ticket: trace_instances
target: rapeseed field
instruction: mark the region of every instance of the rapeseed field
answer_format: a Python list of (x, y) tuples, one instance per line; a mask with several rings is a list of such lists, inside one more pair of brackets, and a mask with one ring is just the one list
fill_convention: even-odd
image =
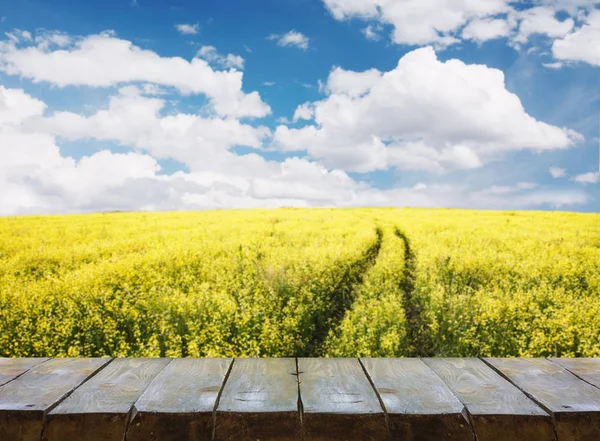
[(126, 213), (0, 218), (0, 356), (135, 356), (143, 357), (292, 356), (600, 356), (600, 214), (407, 209), (278, 209), (159, 213)]

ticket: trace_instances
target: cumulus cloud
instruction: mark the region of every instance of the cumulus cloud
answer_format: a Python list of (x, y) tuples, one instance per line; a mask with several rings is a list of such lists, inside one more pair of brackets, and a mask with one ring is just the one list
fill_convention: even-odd
[[(367, 39), (376, 40), (383, 25), (390, 25), (393, 29), (391, 39), (394, 43), (419, 46), (432, 45), (437, 48), (443, 48), (464, 40), (472, 40), (479, 43), (498, 38), (508, 38), (511, 45), (517, 47), (528, 42), (532, 35), (543, 35), (554, 40), (553, 55), (558, 59), (582, 61), (599, 66), (600, 17), (597, 0), (537, 0), (527, 7), (514, 8), (519, 2), (509, 0), (464, 1), (460, 0), (322, 0), (336, 20), (358, 18), (370, 23), (362, 31)], [(575, 28), (576, 22), (587, 21), (583, 27)], [(567, 17), (559, 19), (558, 13), (567, 13)]]
[[(108, 109), (86, 116), (65, 112), (49, 113), (46, 104), (19, 89), (0, 88), (0, 214), (57, 213), (123, 210), (168, 210), (221, 208), (355, 206), (487, 207), (492, 208), (508, 208), (583, 204), (588, 198), (584, 192), (540, 191), (529, 184), (517, 184), (518, 191), (507, 194), (491, 194), (462, 187), (423, 184), (411, 187), (382, 190), (354, 180), (343, 171), (328, 168), (304, 158), (288, 158), (280, 162), (267, 160), (258, 154), (237, 155), (227, 148), (237, 139), (236, 131), (242, 133), (241, 139), (256, 136), (254, 143), (260, 149), (258, 135), (225, 119), (213, 127), (214, 121), (200, 121), (197, 116), (181, 114), (160, 116), (161, 100), (142, 96), (135, 87), (129, 86), (112, 99)], [(59, 146), (60, 141), (89, 138), (114, 140), (137, 150), (124, 153), (115, 153), (105, 150), (77, 159), (62, 155)], [(190, 165), (190, 170), (165, 174), (160, 167), (157, 157), (180, 158)], [(190, 151), (184, 154), (175, 148), (185, 140)]]
[(471, 21), (464, 28), (462, 32), (462, 38), (479, 42), (482, 42), (508, 36), (512, 33), (512, 25), (507, 19), (480, 18)]
[[(256, 154), (238, 156), (226, 149), (236, 138), (245, 143), (253, 136), (257, 147), (260, 143), (252, 129), (230, 120), (202, 121), (196, 116), (177, 114), (171, 119), (157, 117), (157, 111), (161, 106), (160, 100), (142, 97), (131, 85), (113, 99), (109, 108), (88, 117), (61, 111), (44, 118), (46, 105), (19, 89), (8, 89), (0, 86), (0, 181), (0, 214), (85, 211), (125, 209), (195, 209), (199, 208), (334, 205), (336, 200), (351, 200), (353, 190), (361, 188), (343, 172), (327, 170), (319, 165), (300, 158), (288, 158), (282, 162), (268, 161)], [(55, 136), (71, 140), (89, 138), (112, 139), (145, 151), (123, 153), (114, 153), (105, 150), (77, 160), (62, 156)], [(185, 159), (190, 165), (190, 172), (179, 171), (169, 175), (161, 173), (156, 156)], [(194, 149), (188, 157), (169, 149), (188, 139), (187, 146)], [(210, 124), (223, 125), (216, 129)]]
[(21, 40), (17, 42), (10, 39), (0, 43), (0, 71), (8, 74), (30, 79), (37, 83), (46, 82), (60, 87), (75, 86), (107, 87), (134, 82), (144, 82), (173, 87), (185, 94), (203, 94), (207, 96), (215, 111), (220, 115), (239, 117), (262, 117), (270, 114), (270, 107), (262, 101), (258, 92), (245, 93), (242, 89), (242, 72), (234, 70), (224, 71), (214, 71), (206, 60), (194, 57), (190, 62), (179, 57), (162, 57), (152, 51), (139, 48), (129, 41), (120, 39), (110, 32), (99, 34), (76, 39), (66, 48), (39, 46)]
[(520, 11), (519, 15), (520, 21), (518, 34), (515, 38), (516, 43), (525, 43), (532, 34), (540, 34), (552, 37), (564, 37), (574, 27), (574, 22), (572, 18), (568, 18), (563, 21), (556, 19), (556, 11), (553, 7), (536, 7)]
[(552, 48), (552, 53), (555, 58), (561, 60), (576, 61), (585, 62), (595, 66), (600, 66), (600, 10), (595, 9), (585, 19), (585, 24), (562, 38), (554, 41)]
[(380, 33), (383, 27), (379, 26), (368, 25), (368, 26), (361, 30), (367, 39), (372, 41), (376, 41), (380, 39)]
[(285, 34), (272, 34), (267, 37), (270, 40), (275, 40), (278, 46), (286, 47), (287, 46), (294, 46), (306, 51), (309, 47), (309, 38), (300, 32), (294, 31), (296, 30), (292, 30)]
[(435, 44), (439, 46), (446, 46), (459, 41), (453, 35), (471, 20), (493, 16), (511, 11), (508, 0), (466, 1), (442, 0), (323, 0), (326, 6), (337, 20), (341, 20), (355, 17), (367, 20), (376, 20), (383, 24), (388, 24), (393, 26), (392, 40), (396, 43), (401, 44), (418, 45)]
[(549, 69), (556, 70), (561, 69), (564, 65), (564, 63), (560, 62), (554, 62), (552, 63), (542, 63), (542, 66)]
[(588, 173), (577, 175), (572, 179), (573, 181), (584, 184), (595, 184), (599, 182), (600, 182), (600, 172), (588, 172)]
[(364, 172), (390, 168), (433, 171), (474, 168), (499, 157), (507, 151), (528, 150), (538, 151), (569, 148), (583, 138), (575, 131), (550, 125), (535, 119), (527, 114), (518, 97), (506, 89), (502, 71), (481, 65), (469, 65), (455, 59), (441, 62), (431, 47), (413, 50), (400, 59), (396, 68), (388, 72), (371, 71), (355, 72), (334, 68), (325, 86), (328, 96), (323, 100), (312, 103), (315, 123), (299, 129), (278, 126), (274, 136), (274, 145), (284, 151), (305, 151), (313, 158), (321, 160), (325, 166), (349, 171)]
[(311, 103), (305, 103), (297, 107), (294, 114), (293, 118), (293, 122), (296, 122), (302, 119), (305, 120), (312, 120), (314, 116), (314, 109)]
[(557, 167), (551, 167), (549, 170), (550, 175), (554, 178), (556, 179), (558, 178), (565, 177), (566, 175), (566, 169)]
[(180, 34), (185, 35), (194, 35), (198, 34), (199, 30), (199, 25), (197, 24), (176, 24), (175, 27)]
[(270, 133), (269, 129), (261, 126), (255, 127), (231, 118), (203, 117), (192, 114), (178, 113), (164, 116), (160, 115), (165, 105), (165, 100), (155, 97), (143, 96), (138, 88), (132, 85), (119, 89), (119, 94), (111, 97), (108, 108), (87, 116), (71, 112), (56, 112), (44, 118), (32, 118), (25, 124), (28, 129), (52, 134), (70, 141), (90, 139), (113, 141), (125, 146), (147, 151), (157, 158), (171, 158), (186, 164), (192, 169), (211, 167), (217, 167), (222, 154), (234, 146), (245, 146), (257, 149), (262, 148), (262, 139)]
[(241, 56), (232, 54), (223, 55), (218, 53), (217, 49), (213, 46), (203, 46), (198, 50), (197, 56), (204, 59), (210, 63), (212, 63), (224, 68), (228, 68), (243, 69), (244, 65), (244, 60)]

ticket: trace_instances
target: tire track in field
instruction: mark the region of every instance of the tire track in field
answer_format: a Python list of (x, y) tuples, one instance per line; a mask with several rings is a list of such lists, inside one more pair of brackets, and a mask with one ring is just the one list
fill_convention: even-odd
[(395, 235), (404, 242), (404, 273), (400, 286), (404, 294), (402, 301), (405, 312), (407, 324), (407, 336), (409, 344), (409, 353), (405, 355), (416, 357), (430, 357), (434, 355), (430, 335), (427, 329), (427, 324), (424, 315), (424, 306), (421, 299), (419, 299), (415, 292), (416, 287), (417, 267), (416, 256), (410, 245), (410, 241), (405, 233), (396, 227), (395, 230)]
[(325, 342), (331, 330), (337, 329), (344, 317), (348, 309), (351, 308), (355, 299), (355, 289), (363, 283), (363, 278), (366, 272), (375, 264), (381, 248), (383, 237), (383, 231), (378, 226), (375, 230), (376, 236), (375, 242), (364, 252), (362, 257), (350, 265), (346, 270), (344, 275), (334, 289), (332, 296), (332, 303), (330, 312), (324, 320), (320, 320), (315, 323), (315, 329), (311, 341), (304, 354), (300, 354), (297, 356), (319, 357), (324, 356)]

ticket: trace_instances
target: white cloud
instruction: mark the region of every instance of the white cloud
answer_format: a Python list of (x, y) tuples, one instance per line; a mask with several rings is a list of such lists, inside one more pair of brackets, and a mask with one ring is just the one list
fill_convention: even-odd
[(44, 51), (49, 50), (50, 46), (55, 46), (61, 48), (69, 46), (72, 42), (72, 38), (67, 34), (62, 32), (54, 31), (38, 31), (35, 38), (35, 42), (38, 48)]
[[(112, 100), (109, 109), (88, 117), (60, 111), (44, 119), (45, 104), (18, 89), (7, 89), (0, 86), (0, 189), (0, 214), (85, 211), (125, 209), (191, 209), (229, 207), (259, 207), (288, 205), (303, 206), (334, 205), (336, 201), (352, 200), (352, 191), (362, 188), (343, 172), (326, 170), (320, 165), (299, 158), (288, 158), (282, 162), (268, 161), (257, 155), (238, 156), (227, 150), (231, 143), (253, 144), (260, 148), (259, 130), (230, 120), (201, 120), (198, 116), (180, 114), (159, 118), (156, 113), (163, 103), (159, 100), (141, 97), (134, 87), (126, 87)], [(118, 154), (105, 150), (77, 160), (62, 156), (54, 138), (55, 134), (70, 140), (90, 138), (116, 140), (124, 145), (141, 148), (152, 154), (133, 152)], [(191, 172), (176, 172), (170, 175), (161, 174), (155, 157), (167, 157), (183, 160), (190, 165)], [(189, 148), (187, 152), (180, 148), (181, 141)]]
[[(432, 45), (437, 48), (444, 48), (465, 39), (481, 43), (490, 39), (507, 38), (516, 48), (529, 41), (530, 36), (537, 34), (556, 40), (554, 53), (556, 58), (561, 59), (587, 62), (594, 65), (599, 65), (600, 52), (598, 48), (600, 20), (596, 17), (600, 12), (597, 8), (599, 0), (537, 0), (527, 5), (511, 0), (322, 0), (336, 20), (358, 18), (370, 23), (361, 30), (367, 39), (375, 40), (385, 24), (393, 27), (391, 38), (394, 43), (419, 46)], [(572, 31), (576, 22), (588, 20), (588, 25)], [(570, 15), (560, 20), (556, 17), (559, 12)]]
[(564, 37), (574, 27), (574, 19), (568, 18), (563, 21), (559, 21), (556, 17), (556, 10), (549, 7), (533, 7), (519, 12), (520, 23), (518, 33), (514, 40), (518, 43), (525, 43), (532, 34), (540, 34), (552, 37)]
[(492, 186), (488, 188), (484, 189), (479, 192), (480, 194), (499, 195), (504, 195), (521, 193), (526, 190), (532, 190), (536, 188), (537, 184), (529, 182), (520, 182), (513, 186)]
[(494, 193), (492, 187), (480, 191), (473, 192), (465, 196), (465, 202), (466, 206), (472, 205), (495, 209), (526, 208), (533, 208), (543, 206), (548, 206), (554, 208), (560, 208), (587, 203), (590, 199), (587, 194), (578, 190), (543, 190), (521, 191), (512, 187), (508, 187), (509, 191), (502, 191)]
[(293, 122), (296, 122), (301, 119), (306, 120), (311, 120), (314, 116), (314, 109), (311, 103), (305, 103), (301, 105), (296, 108), (293, 118)]
[(561, 69), (564, 65), (564, 63), (560, 62), (554, 62), (552, 63), (542, 63), (542, 66), (546, 68), (556, 70)]
[(28, 118), (35, 116), (42, 115), (46, 107), (45, 103), (26, 94), (23, 89), (8, 89), (0, 85), (0, 128), (7, 126), (12, 126), (20, 124)]
[(558, 178), (565, 177), (566, 175), (566, 169), (557, 167), (551, 167), (549, 170), (550, 175), (554, 178), (556, 179)]
[(561, 39), (555, 40), (552, 46), (552, 51), (554, 58), (561, 60), (578, 61), (585, 62), (595, 66), (600, 66), (600, 10), (595, 9), (585, 19), (585, 24), (567, 35)]
[(372, 69), (362, 72), (349, 71), (336, 67), (330, 72), (325, 91), (331, 94), (343, 94), (352, 97), (358, 97), (371, 90), (373, 86), (381, 80), (383, 74), (378, 69)]
[(481, 18), (472, 21), (462, 30), (462, 38), (481, 42), (509, 36), (512, 30), (512, 25), (505, 19)]
[(275, 85), (276, 83), (272, 81), (266, 81), (261, 84), (264, 86), (270, 87)]
[(598, 4), (598, 0), (537, 0), (542, 5), (551, 7), (557, 11), (565, 11), (574, 16), (579, 12), (591, 9)]
[(278, 45), (283, 47), (290, 46), (295, 46), (303, 50), (307, 50), (309, 47), (309, 38), (303, 34), (294, 30), (292, 30), (285, 34), (272, 34), (267, 38), (270, 40), (276, 40)]
[[(495, 195), (462, 187), (431, 184), (423, 184), (411, 187), (380, 190), (355, 181), (342, 171), (328, 169), (307, 159), (289, 158), (281, 162), (267, 160), (256, 154), (238, 156), (227, 149), (238, 138), (232, 134), (238, 130), (241, 138), (253, 137), (252, 131), (227, 120), (202, 122), (196, 115), (177, 114), (161, 117), (157, 114), (163, 103), (159, 99), (142, 97), (136, 87), (123, 88), (118, 96), (112, 98), (109, 109), (87, 116), (58, 111), (45, 118), (46, 104), (18, 89), (0, 88), (0, 214), (54, 213), (124, 210), (166, 210), (295, 206), (426, 206), (505, 208), (574, 205), (587, 202), (588, 196), (582, 191), (538, 191), (529, 184), (517, 184), (518, 190), (508, 195)], [(104, 150), (77, 160), (61, 154), (54, 134), (73, 140), (91, 137), (104, 140), (116, 140), (125, 146), (132, 146), (144, 151), (117, 153)], [(156, 157), (182, 158), (190, 165), (190, 172), (162, 173)], [(180, 142), (187, 142), (188, 152), (176, 148)]]
[(392, 71), (382, 73), (378, 71), (354, 72), (336, 68), (332, 71), (326, 85), (328, 98), (313, 103), (315, 124), (296, 129), (280, 126), (275, 130), (274, 145), (284, 151), (306, 151), (311, 157), (320, 159), (326, 167), (359, 172), (396, 168), (437, 172), (449, 169), (474, 168), (501, 157), (504, 152), (530, 149), (535, 151), (569, 148), (582, 139), (581, 135), (571, 130), (550, 125), (536, 120), (526, 113), (518, 97), (506, 89), (503, 72), (483, 65), (468, 65), (456, 59), (440, 62), (432, 48), (421, 48), (406, 54)]
[(589, 173), (582, 174), (575, 176), (572, 180), (579, 183), (588, 184), (594, 184), (600, 182), (600, 172), (587, 172)]
[(78, 39), (68, 48), (49, 50), (45, 47), (16, 45), (14, 41), (0, 42), (0, 70), (8, 74), (28, 78), (37, 83), (46, 82), (60, 87), (77, 86), (108, 87), (131, 82), (144, 82), (174, 87), (184, 94), (204, 94), (209, 98), (213, 108), (220, 115), (240, 117), (262, 117), (270, 113), (270, 107), (262, 101), (258, 92), (244, 93), (242, 89), (242, 72), (233, 70), (225, 71), (214, 71), (205, 60), (198, 58), (188, 61), (178, 57), (161, 57), (153, 51), (140, 49), (129, 41), (116, 38), (113, 33), (103, 33)]
[(219, 54), (216, 48), (212, 46), (203, 46), (198, 50), (197, 56), (204, 59), (210, 63), (212, 63), (224, 68), (228, 68), (243, 69), (244, 65), (244, 60), (241, 56), (232, 54), (227, 54), (226, 56)]
[(365, 36), (368, 40), (375, 41), (379, 40), (381, 38), (379, 34), (380, 31), (381, 33), (382, 28), (381, 26), (377, 26), (369, 25), (365, 28), (361, 30)]
[(165, 100), (154, 97), (144, 97), (136, 86), (128, 86), (120, 89), (119, 94), (110, 98), (109, 107), (86, 117), (72, 112), (56, 112), (47, 117), (30, 119), (26, 125), (27, 129), (51, 134), (72, 141), (90, 139), (116, 142), (122, 145), (146, 151), (156, 158), (173, 158), (187, 165), (194, 170), (219, 167), (222, 156), (233, 146), (244, 146), (260, 149), (264, 137), (271, 133), (264, 127), (254, 127), (231, 118), (225, 119), (214, 117), (203, 118), (197, 115), (180, 113), (162, 116)]
[(194, 35), (198, 34), (199, 30), (199, 25), (197, 24), (176, 24), (175, 27), (180, 34), (185, 35)]
[(341, 20), (356, 17), (368, 20), (377, 20), (383, 24), (389, 24), (393, 26), (392, 40), (396, 43), (401, 44), (418, 45), (435, 44), (439, 46), (446, 46), (458, 41), (452, 34), (458, 31), (472, 19), (483, 18), (511, 11), (508, 0), (488, 0), (484, 1), (472, 0), (463, 1), (451, 0), (323, 0), (335, 18)]

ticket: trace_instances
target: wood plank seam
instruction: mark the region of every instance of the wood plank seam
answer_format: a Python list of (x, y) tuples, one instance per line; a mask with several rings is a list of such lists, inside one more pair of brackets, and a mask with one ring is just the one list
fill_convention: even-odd
[(301, 438), (303, 439), (304, 434), (302, 429), (303, 425), (303, 405), (301, 397), (300, 378), (300, 374), (298, 361), (298, 357), (295, 357), (296, 373), (297, 388), (298, 394), (298, 398), (297, 403), (300, 423), (301, 433)]
[(306, 436), (304, 426), (304, 405), (302, 400), (300, 375), (304, 372), (299, 370), (299, 357), (295, 357), (296, 361), (297, 384), (298, 386), (298, 410), (300, 414), (300, 441), (306, 441)]
[[(137, 400), (132, 403), (128, 413), (127, 420), (123, 437), (123, 440), (126, 441), (127, 434), (131, 423), (133, 419), (133, 412), (136, 403), (143, 394), (143, 391), (139, 396)], [(172, 363), (173, 359), (171, 359), (157, 374), (152, 381), (145, 387), (144, 391), (148, 389), (152, 384), (167, 367)]]
[(216, 437), (217, 417), (217, 411), (223, 391), (231, 373), (234, 364), (236, 360), (234, 357), (232, 360), (225, 375), (222, 383), (217, 395), (213, 409), (212, 414), (211, 422), (212, 426), (211, 431), (211, 440), (214, 441)]
[[(478, 441), (477, 434), (472, 414), (469, 411), (464, 401), (450, 388), (449, 387), (450, 392), (458, 399), (463, 406), (462, 412), (472, 432), (473, 436), (473, 441)], [(424, 362), (425, 366), (445, 384), (447, 383), (440, 377), (440, 375)], [(423, 361), (423, 357), (419, 359)]]
[(32, 366), (20, 374), (4, 383), (0, 383), (0, 387), (1, 387), (17, 379), (28, 372), (32, 369), (41, 365), (49, 361), (52, 358), (47, 358), (47, 359), (39, 363)]
[(578, 375), (574, 372), (568, 368), (556, 362), (549, 358), (545, 359), (559, 366), (567, 371), (576, 377), (580, 380), (590, 385), (595, 388), (600, 389), (600, 387), (595, 384), (590, 382)]
[(65, 400), (76, 390), (96, 375), (115, 360), (112, 357), (108, 362), (102, 365), (91, 374), (83, 381), (50, 406), (49, 408), (45, 410), (43, 417), (42, 425), (42, 429), (40, 435), (40, 440), (44, 440), (44, 433), (46, 429), (47, 421), (47, 415), (55, 408), (59, 405)]
[[(478, 441), (477, 434), (475, 430), (475, 426), (474, 422), (473, 417), (466, 407), (465, 403), (461, 401), (462, 405), (463, 403), (463, 408), (462, 412), (465, 417), (465, 418), (471, 429), (474, 441)], [(460, 402), (460, 398), (453, 393), (457, 398)]]
[(547, 413), (549, 414), (552, 422), (552, 426), (554, 433), (555, 440), (559, 440), (555, 417), (554, 413), (549, 408), (526, 391), (513, 381), (499, 369), (497, 369), (494, 365), (490, 363), (482, 357), (478, 358), (484, 362), (484, 363), (497, 373), (503, 378), (514, 386), (518, 389), (537, 405)]
[(388, 413), (387, 409), (373, 381), (363, 363), (359, 357), (358, 361), (362, 369), (374, 392), (383, 410), (385, 422), (388, 433), (388, 440), (391, 441), (392, 439), (391, 430)]

